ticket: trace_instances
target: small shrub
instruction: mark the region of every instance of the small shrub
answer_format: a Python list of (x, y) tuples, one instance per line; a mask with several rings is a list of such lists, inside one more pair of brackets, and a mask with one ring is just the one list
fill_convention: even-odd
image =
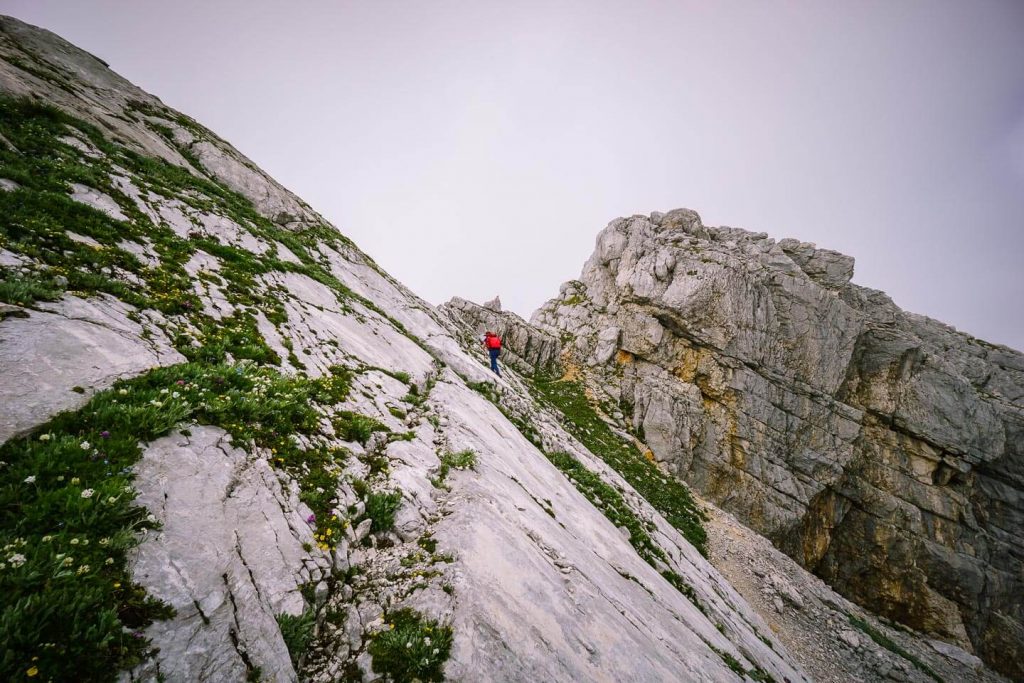
[(367, 648), (372, 657), (372, 667), (375, 672), (390, 676), (397, 683), (410, 683), (417, 680), (428, 682), (442, 681), (444, 676), (443, 667), (449, 656), (452, 642), (452, 631), (451, 627), (423, 617), (411, 609), (402, 609), (387, 615), (388, 627), (375, 635)]

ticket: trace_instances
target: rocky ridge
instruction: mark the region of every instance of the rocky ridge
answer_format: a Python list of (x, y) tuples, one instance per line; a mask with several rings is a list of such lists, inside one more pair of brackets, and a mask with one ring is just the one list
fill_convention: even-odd
[[(699, 510), (652, 502), (582, 442), (558, 404), (539, 400), (516, 372), (497, 382), (454, 324), (395, 281), (330, 225), (219, 137), (120, 78), (99, 60), (48, 32), (0, 17), (0, 314), (0, 405), (17, 407), (0, 415), (0, 511), (3, 678), (49, 680), (285, 681), (386, 680), (808, 680), (763, 620), (691, 543)], [(626, 433), (607, 431), (606, 442), (652, 485), (673, 485), (633, 448)]]
[(579, 280), (564, 284), (559, 295), (535, 313), (531, 322), (548, 337), (565, 338), (566, 361), (615, 407), (622, 424), (640, 436), (666, 469), (761, 533), (840, 592), (876, 612), (971, 651), (1013, 678), (1024, 677), (1024, 579), (1022, 572), (1024, 515), (1024, 355), (978, 340), (931, 319), (903, 312), (883, 293), (852, 284), (853, 258), (812, 245), (732, 228), (708, 228), (692, 210), (616, 219), (603, 230)]

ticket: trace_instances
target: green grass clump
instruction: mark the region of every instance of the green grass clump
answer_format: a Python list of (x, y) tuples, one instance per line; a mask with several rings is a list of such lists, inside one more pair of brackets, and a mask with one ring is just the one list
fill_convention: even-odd
[(436, 486), (440, 487), (447, 477), (451, 469), (464, 470), (475, 469), (476, 465), (476, 456), (475, 452), (469, 449), (456, 452), (445, 452), (440, 457), (441, 463), (437, 477), (432, 481)]
[(943, 679), (936, 674), (930, 667), (914, 655), (905, 650), (883, 633), (874, 628), (867, 622), (849, 613), (848, 618), (850, 624), (864, 633), (877, 644), (910, 662), (923, 673), (939, 683), (943, 683)]
[(374, 419), (351, 411), (338, 411), (335, 416), (333, 422), (338, 437), (345, 441), (357, 442), (365, 446), (374, 432), (381, 431), (386, 432), (390, 430), (385, 425)]
[(291, 661), (294, 667), (298, 670), (300, 661), (306, 651), (312, 637), (315, 624), (315, 612), (310, 609), (297, 616), (281, 614), (276, 617), (283, 639), (288, 650)]
[(389, 676), (397, 683), (410, 683), (414, 681), (435, 682), (444, 680), (444, 664), (449, 656), (452, 643), (452, 631), (451, 627), (423, 617), (411, 609), (402, 609), (386, 615), (386, 628), (375, 635), (368, 646), (372, 659), (373, 670), (380, 674)]
[(59, 298), (63, 290), (58, 286), (52, 280), (30, 276), (16, 275), (12, 272), (0, 271), (0, 302), (22, 306), (29, 306), (38, 300), (53, 301)]
[(496, 384), (488, 381), (482, 381), (478, 382), (466, 382), (467, 386), (485, 397), (492, 402), (497, 403), (499, 399), (500, 394)]
[(364, 517), (372, 520), (371, 530), (375, 532), (384, 532), (394, 527), (395, 515), (401, 504), (402, 497), (400, 491), (390, 492), (371, 492), (366, 496)]
[(707, 535), (703, 525), (705, 517), (686, 486), (670, 477), (664, 476), (653, 462), (646, 459), (629, 440), (618, 435), (605, 423), (587, 399), (582, 383), (545, 379), (538, 379), (528, 384), (536, 397), (560, 411), (565, 416), (567, 429), (590, 450), (614, 469), (677, 529), (703, 556), (707, 554)]

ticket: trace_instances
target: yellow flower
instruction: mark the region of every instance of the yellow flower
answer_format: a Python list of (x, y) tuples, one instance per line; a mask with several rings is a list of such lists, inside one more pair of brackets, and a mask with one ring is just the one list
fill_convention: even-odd
[(39, 670), (36, 666), (31, 666), (26, 672), (27, 676), (30, 677), (34, 677), (38, 674)]

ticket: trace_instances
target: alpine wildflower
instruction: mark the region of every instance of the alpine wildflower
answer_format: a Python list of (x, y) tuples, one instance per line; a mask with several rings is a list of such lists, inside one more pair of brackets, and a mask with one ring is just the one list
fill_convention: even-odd
[(94, 494), (94, 490), (90, 488), (86, 488), (88, 489), (84, 489), (81, 493), (81, 497), (85, 499), (91, 498)]
[(36, 475), (29, 475), (31, 476), (27, 476), (24, 480), (24, 483), (30, 484), (35, 483), (36, 479)]

